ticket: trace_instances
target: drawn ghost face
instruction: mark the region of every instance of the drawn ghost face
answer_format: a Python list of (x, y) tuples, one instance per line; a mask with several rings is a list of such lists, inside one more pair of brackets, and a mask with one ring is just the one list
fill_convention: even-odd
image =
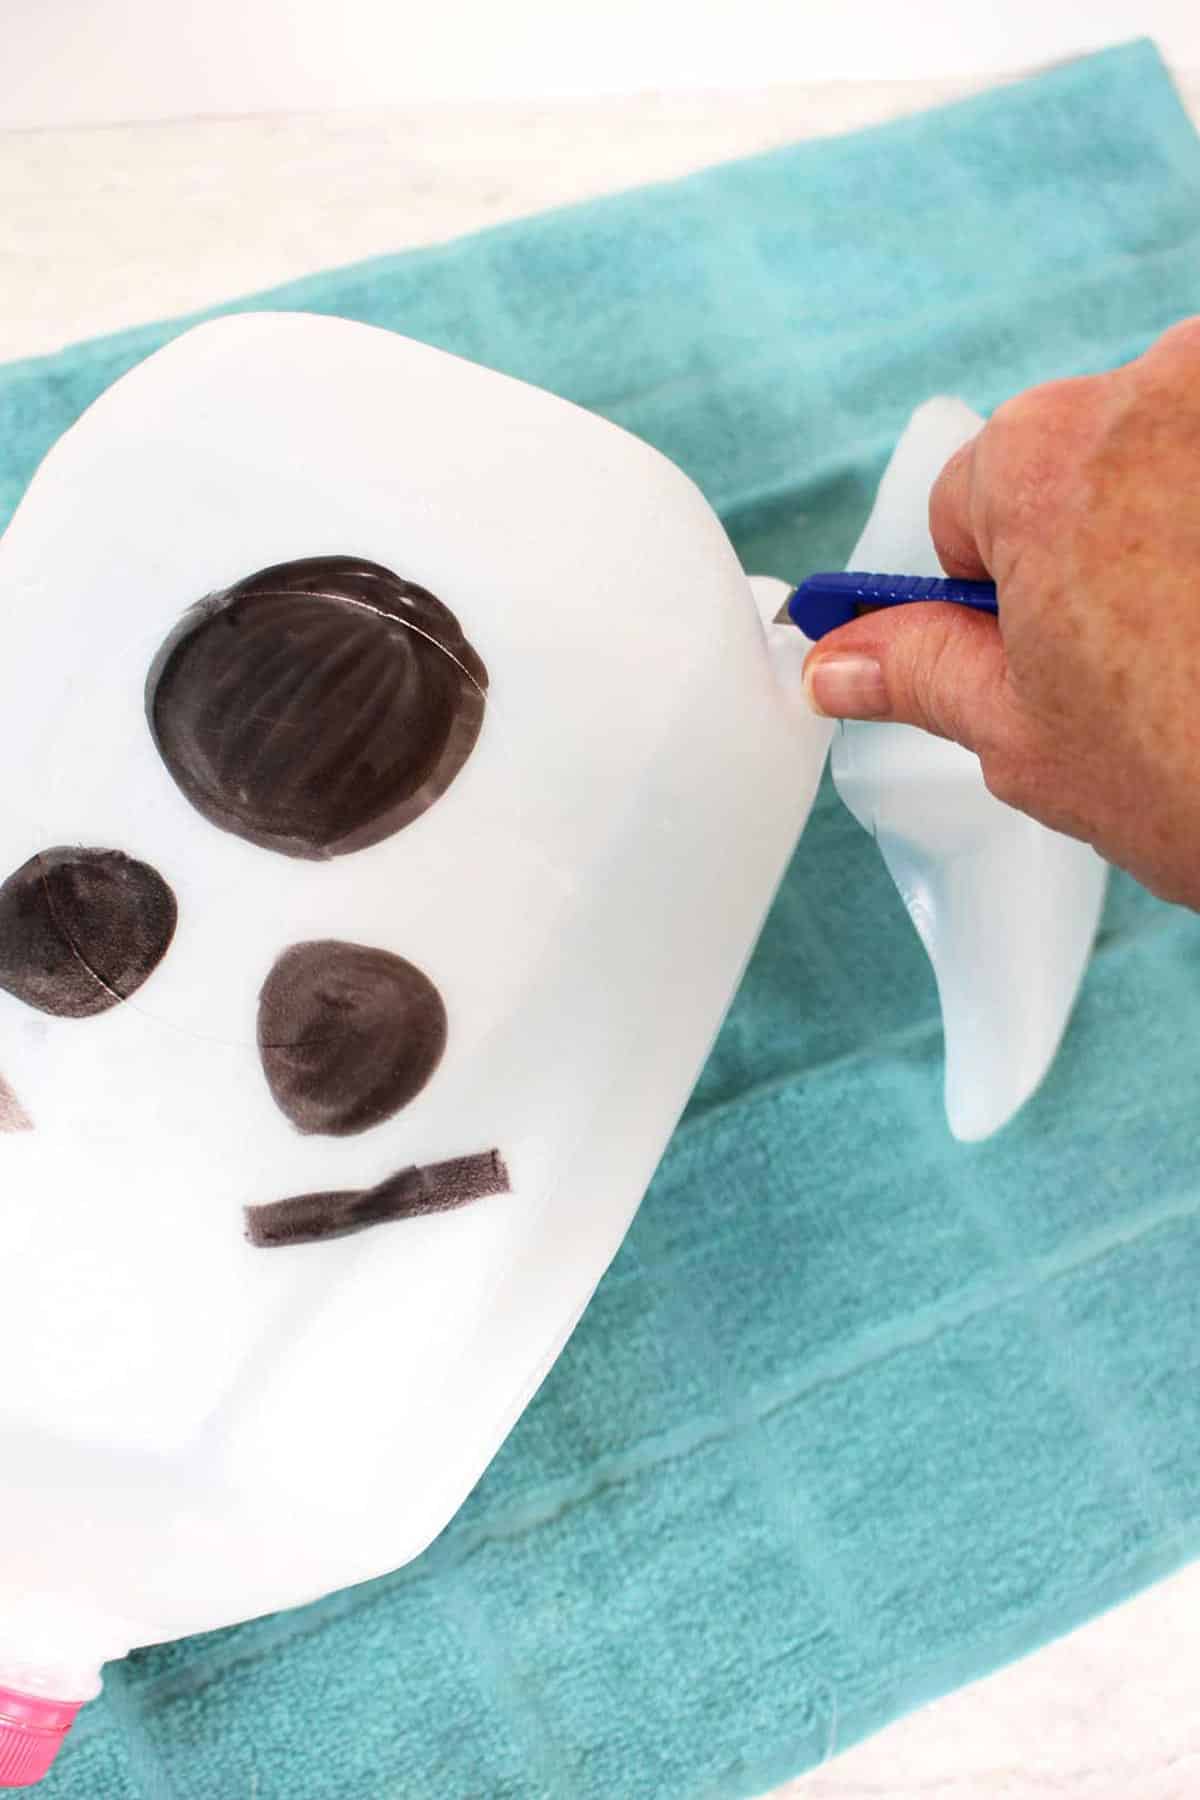
[[(261, 315), (224, 320), (186, 335), (120, 380), (51, 452), (0, 544), (0, 751), (9, 774), (0, 819), (0, 1260), (25, 1274), (0, 1311), (0, 1361), (24, 1372), (0, 1408), (0, 1427), (105, 1449), (123, 1493), (127, 1458), (153, 1457), (186, 1487), (355, 1515), (318, 1573), (319, 1531), (273, 1524), (252, 1604), (272, 1606), (403, 1561), (446, 1521), (536, 1387), (617, 1248), (685, 1101), (815, 791), (828, 736), (781, 687), (743, 571), (708, 505), (680, 472), (635, 438), (548, 395), (392, 335), (328, 319)], [(213, 1531), (212, 1622), (234, 1616)]]
[[(190, 608), (157, 655), (147, 682), (147, 718), (155, 746), (182, 794), (212, 824), (266, 850), (313, 860), (330, 859), (384, 840), (433, 806), (463, 766), (479, 735), (487, 696), (487, 671), (452, 614), (434, 595), (373, 562), (325, 555), (263, 569)], [(266, 1083), (278, 1107), (300, 1133), (347, 1137), (378, 1126), (416, 1098), (436, 1070), (447, 1044), (447, 1011), (436, 985), (417, 966), (385, 949), (328, 939), (289, 945), (276, 959), (259, 995), (257, 1038)], [(168, 954), (178, 920), (175, 896), (159, 871), (117, 850), (57, 847), (36, 854), (0, 887), (0, 986), (27, 1005), (58, 1019), (92, 1018), (132, 998)], [(314, 1193), (250, 1207), (247, 1214), (249, 1241), (263, 1247), (311, 1241), (503, 1192), (508, 1176), (497, 1149), (387, 1176), (368, 1191)], [(30, 1130), (33, 1123), (7, 1088), (0, 1129)]]

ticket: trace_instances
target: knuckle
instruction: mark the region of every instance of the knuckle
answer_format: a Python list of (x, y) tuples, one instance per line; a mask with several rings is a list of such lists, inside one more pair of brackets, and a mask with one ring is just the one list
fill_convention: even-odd
[(1065, 512), (1070, 512), (1074, 472), (1082, 463), (1101, 428), (1102, 397), (1097, 378), (1077, 378), (1033, 388), (1004, 403), (993, 416), (988, 429), (993, 434), (987, 449), (987, 503), (999, 577), (1008, 577), (1027, 546), (1045, 542)]
[(1185, 357), (1200, 359), (1200, 313), (1177, 322), (1165, 331), (1151, 348), (1150, 354), (1164, 351), (1182, 353)]
[(1027, 390), (1004, 403), (993, 415), (991, 424), (996, 427), (996, 439), (1011, 467), (1036, 471), (1060, 465), (1065, 451), (1090, 437), (1101, 408), (1103, 376), (1060, 380)]
[(1042, 388), (1031, 388), (1011, 396), (999, 405), (990, 416), (986, 430), (993, 443), (998, 439), (1011, 440), (1022, 435), (1031, 428), (1038, 428), (1044, 415), (1046, 390)]
[(974, 439), (955, 452), (945, 464), (931, 490), (928, 508), (929, 528), (940, 560), (947, 573), (972, 575), (978, 571), (981, 559), (970, 515), (970, 469), (975, 450)]
[(993, 413), (990, 422), (1000, 436), (1010, 439), (1040, 438), (1046, 431), (1054, 432), (1072, 424), (1091, 403), (1094, 383), (1090, 378), (1068, 378), (1034, 386), (1006, 400)]

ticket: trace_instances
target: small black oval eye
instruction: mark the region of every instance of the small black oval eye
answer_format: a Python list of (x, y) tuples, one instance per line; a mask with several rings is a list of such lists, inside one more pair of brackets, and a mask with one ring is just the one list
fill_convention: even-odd
[(424, 1087), (440, 1061), (447, 1039), (446, 1010), (437, 988), (417, 966), (381, 949), (326, 939), (294, 945), (279, 957), (260, 993), (258, 1039), (265, 1076), (277, 1105), (302, 1133), (350, 1136), (375, 1126), (409, 1103)]
[(0, 987), (31, 1007), (59, 1018), (81, 1018), (103, 1013), (133, 995), (165, 957), (177, 925), (177, 905), (171, 889), (153, 867), (116, 850), (57, 846), (37, 854), (0, 885)]
[(484, 664), (465, 638), (456, 616), (431, 593), (379, 565), (345, 555), (303, 559), (265, 569), (193, 607), (163, 646), (147, 678), (147, 714), (156, 746), (183, 796), (211, 823), (259, 846), (299, 858), (326, 859), (376, 844), (416, 819), (444, 793), (464, 765), (481, 730), (488, 679)]

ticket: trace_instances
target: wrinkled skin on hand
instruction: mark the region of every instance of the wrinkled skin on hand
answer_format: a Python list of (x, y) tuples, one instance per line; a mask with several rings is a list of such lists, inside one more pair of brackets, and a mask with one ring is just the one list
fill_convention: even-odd
[(1200, 317), (1174, 327), (1139, 359), (1114, 373), (1051, 383), (1009, 400), (945, 467), (930, 497), (933, 542), (947, 574), (997, 581), (1000, 621), (949, 605), (905, 607), (869, 614), (826, 636), (807, 659), (806, 682), (815, 708), (842, 717), (876, 717), (919, 725), (977, 751), (989, 790), (1047, 825), (1085, 840), (1164, 898), (1200, 909)]

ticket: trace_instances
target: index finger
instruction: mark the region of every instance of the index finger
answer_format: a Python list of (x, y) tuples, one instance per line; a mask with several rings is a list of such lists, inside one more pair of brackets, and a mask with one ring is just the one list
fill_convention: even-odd
[(929, 499), (929, 521), (932, 538), (941, 564), (948, 575), (964, 579), (985, 579), (991, 574), (982, 557), (972, 521), (972, 492), (976, 474), (976, 456), (981, 432), (952, 454), (935, 482)]

